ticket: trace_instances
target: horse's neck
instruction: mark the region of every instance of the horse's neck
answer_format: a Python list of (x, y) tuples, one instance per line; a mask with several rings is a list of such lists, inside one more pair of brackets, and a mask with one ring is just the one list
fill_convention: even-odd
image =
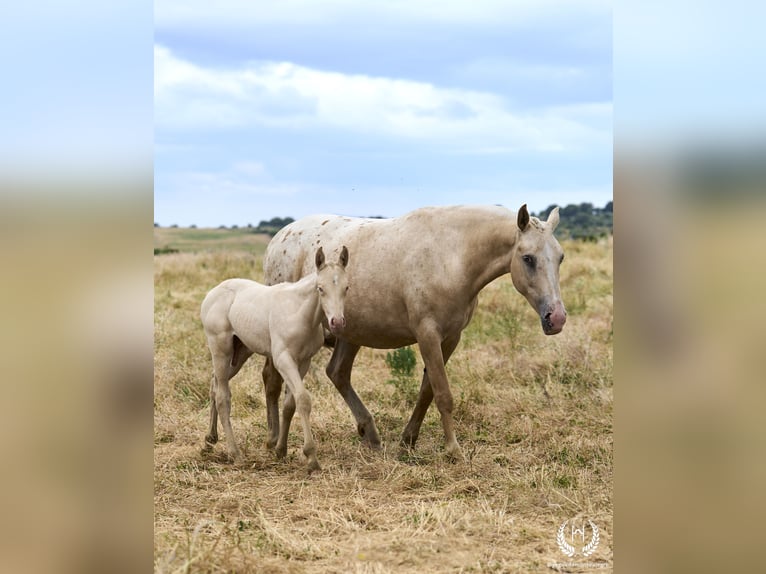
[(495, 279), (509, 272), (517, 228), (512, 218), (503, 216), (486, 217), (477, 222), (473, 228), (467, 231), (467, 239), (464, 244), (466, 267), (467, 271), (466, 280), (470, 285), (469, 289), (475, 297), (488, 284)]
[(316, 272), (302, 278), (291, 286), (293, 290), (301, 300), (298, 313), (303, 316), (302, 319), (313, 326), (315, 326), (321, 323), (322, 311), (318, 293), (316, 288), (317, 278)]

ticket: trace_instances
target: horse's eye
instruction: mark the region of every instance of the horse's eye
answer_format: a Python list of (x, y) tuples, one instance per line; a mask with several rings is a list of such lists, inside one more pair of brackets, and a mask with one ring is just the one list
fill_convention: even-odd
[(560, 264), (563, 263), (564, 259), (564, 254), (562, 254), (560, 258), (560, 262), (559, 262)]
[(322, 295), (324, 294), (324, 290), (320, 285), (319, 287), (318, 285), (317, 290), (321, 296)]
[(349, 291), (349, 287), (348, 285), (345, 289), (345, 292), (348, 292)]
[(527, 266), (531, 269), (535, 268), (536, 261), (534, 256), (530, 255), (524, 255), (523, 254), (522, 259)]

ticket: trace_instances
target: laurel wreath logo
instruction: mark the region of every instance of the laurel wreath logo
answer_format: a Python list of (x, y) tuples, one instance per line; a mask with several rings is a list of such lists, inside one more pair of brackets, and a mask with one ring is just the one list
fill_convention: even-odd
[[(590, 525), (592, 532), (592, 536), (590, 542), (581, 548), (581, 552), (586, 558), (595, 552), (600, 542), (600, 531), (596, 524), (592, 521), (588, 519), (588, 524)], [(565, 520), (561, 525), (558, 530), (556, 538), (557, 543), (561, 551), (570, 558), (574, 556), (576, 552), (576, 548), (567, 542), (564, 534), (566, 526), (569, 520)]]
[(561, 525), (558, 531), (557, 538), (557, 542), (559, 547), (564, 554), (571, 558), (575, 553), (575, 548), (566, 541), (564, 535), (564, 530), (569, 520), (565, 520)]
[(588, 520), (593, 532), (591, 541), (586, 545), (582, 548), (582, 552), (585, 557), (587, 557), (594, 552), (597, 548), (600, 540), (600, 536), (598, 527), (592, 521)]

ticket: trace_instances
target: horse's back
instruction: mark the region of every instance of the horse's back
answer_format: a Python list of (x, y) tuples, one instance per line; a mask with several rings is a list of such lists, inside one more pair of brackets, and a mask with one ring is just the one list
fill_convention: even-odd
[(338, 256), (344, 244), (352, 251), (352, 246), (343, 242), (362, 223), (375, 220), (320, 214), (305, 217), (286, 226), (277, 233), (268, 245), (264, 258), (264, 273), (266, 284), (273, 285), (283, 282), (294, 282), (315, 271), (315, 255), (321, 245), (328, 260), (333, 260)]
[[(364, 270), (365, 274), (378, 271), (390, 280), (397, 281), (398, 274), (431, 273), (441, 270), (437, 259), (453, 259), (452, 250), (488, 218), (500, 216), (512, 220), (512, 214), (507, 209), (496, 206), (452, 206), (447, 207), (424, 207), (393, 219), (356, 218), (333, 215), (311, 215), (294, 222), (280, 230), (267, 247), (264, 263), (264, 273), (268, 284), (297, 280), (313, 271), (315, 251), (322, 245), (327, 257), (331, 258), (345, 245), (350, 252), (351, 272), (358, 269), (359, 260), (365, 261)], [(433, 262), (434, 270), (429, 269)]]

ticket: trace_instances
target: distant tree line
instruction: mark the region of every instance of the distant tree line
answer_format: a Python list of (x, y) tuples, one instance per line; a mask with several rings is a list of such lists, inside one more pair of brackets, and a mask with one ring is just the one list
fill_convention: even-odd
[(274, 217), (267, 221), (262, 219), (259, 223), (258, 226), (254, 227), (249, 224), (248, 229), (253, 233), (265, 233), (273, 237), (279, 230), (295, 221), (290, 217), (279, 218), (281, 217)]
[[(592, 203), (571, 204), (559, 208), (560, 222), (554, 234), (561, 239), (576, 239), (588, 241), (595, 241), (599, 238), (611, 235), (613, 231), (613, 201), (609, 201), (603, 208), (594, 207)], [(550, 205), (535, 216), (542, 220), (546, 220), (555, 205)]]
[[(555, 233), (559, 239), (575, 239), (589, 241), (595, 241), (599, 238), (611, 235), (613, 231), (613, 201), (609, 201), (603, 208), (596, 207), (591, 203), (570, 204), (559, 209), (560, 221)], [(274, 217), (269, 220), (261, 220), (257, 226), (248, 223), (246, 228), (249, 233), (265, 233), (273, 237), (279, 230), (295, 221), (292, 217)], [(545, 221), (555, 205), (549, 205), (545, 210), (532, 214)], [(218, 229), (238, 229), (237, 225), (229, 226), (221, 225)], [(373, 218), (383, 219), (381, 216), (369, 216)], [(179, 226), (174, 225), (169, 226), (174, 228)], [(189, 227), (195, 228), (196, 224)], [(155, 227), (160, 226), (156, 222)]]

